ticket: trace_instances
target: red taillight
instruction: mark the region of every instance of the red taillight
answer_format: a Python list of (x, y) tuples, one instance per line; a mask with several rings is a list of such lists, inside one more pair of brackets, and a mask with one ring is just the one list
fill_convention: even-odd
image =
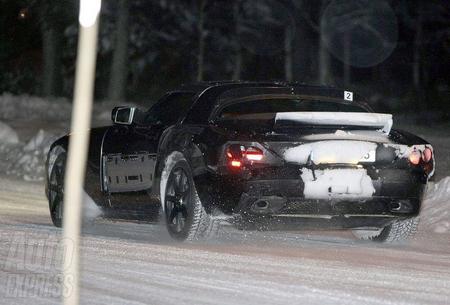
[(226, 156), (228, 165), (232, 168), (238, 169), (242, 167), (246, 161), (250, 163), (254, 161), (260, 161), (263, 159), (264, 155), (263, 151), (256, 147), (252, 146), (248, 146), (237, 144), (232, 144), (227, 148), (226, 152)]
[(431, 149), (429, 148), (425, 148), (422, 154), (422, 158), (424, 162), (428, 162), (431, 161), (432, 157), (433, 154)]
[(411, 164), (416, 165), (417, 165), (420, 163), (421, 157), (421, 153), (419, 151), (413, 150), (415, 151), (412, 151), (408, 158)]
[(428, 147), (427, 147), (422, 151), (414, 149), (410, 154), (408, 158), (410, 163), (414, 165), (418, 165), (422, 162), (423, 163), (428, 163), (432, 160), (433, 156), (433, 151)]
[(242, 165), (241, 161), (236, 160), (232, 160), (230, 163), (231, 167), (236, 168), (240, 168)]
[(255, 147), (251, 146), (246, 148), (244, 153), (243, 154), (246, 159), (250, 161), (261, 161), (263, 158), (263, 152), (259, 149)]

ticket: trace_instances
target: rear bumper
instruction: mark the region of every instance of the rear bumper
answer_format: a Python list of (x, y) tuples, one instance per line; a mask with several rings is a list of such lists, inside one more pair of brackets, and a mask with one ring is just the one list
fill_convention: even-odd
[(238, 194), (231, 210), (233, 214), (244, 217), (257, 217), (282, 219), (287, 223), (306, 224), (310, 223), (315, 226), (341, 228), (374, 227), (381, 227), (397, 219), (417, 216), (420, 211), (422, 199), (427, 183), (422, 174), (403, 169), (374, 169), (367, 169), (367, 173), (370, 177), (375, 191), (371, 197), (350, 196), (346, 198), (331, 195), (327, 198), (315, 199), (305, 198), (304, 193), (305, 184), (298, 173), (298, 169), (291, 171), (284, 171), (283, 175), (272, 175), (276, 177), (284, 177), (279, 179), (268, 179), (267, 175), (256, 176), (252, 179), (226, 179), (220, 182), (219, 188), (225, 188)]
[(369, 228), (376, 228), (383, 227), (398, 219), (402, 219), (416, 216), (420, 213), (421, 199), (412, 197), (406, 198), (384, 197), (379, 196), (365, 199), (339, 200), (334, 199), (326, 200), (311, 200), (303, 198), (294, 198), (275, 196), (252, 196), (247, 194), (243, 194), (239, 203), (235, 210), (235, 216), (252, 221), (263, 221), (271, 224), (270, 229), (282, 228), (287, 229), (313, 228), (330, 229)]

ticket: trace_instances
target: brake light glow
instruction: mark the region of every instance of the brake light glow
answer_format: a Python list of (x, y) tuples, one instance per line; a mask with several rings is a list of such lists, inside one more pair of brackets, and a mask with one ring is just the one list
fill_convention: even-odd
[(252, 146), (248, 146), (239, 144), (233, 144), (228, 146), (225, 153), (227, 161), (228, 167), (235, 169), (239, 169), (243, 168), (246, 163), (250, 163), (251, 164), (256, 161), (261, 161), (264, 157), (264, 152), (260, 149), (256, 147)]
[(415, 150), (416, 151), (411, 152), (411, 153), (408, 158), (411, 164), (416, 165), (418, 165), (420, 163), (421, 159), (421, 153)]
[(244, 154), (243, 154), (246, 159), (250, 161), (261, 161), (263, 158), (263, 152), (259, 149), (255, 147), (251, 146), (249, 147), (247, 147)]
[(232, 160), (230, 163), (231, 167), (238, 168), (240, 168), (242, 165), (241, 161), (236, 160)]
[(431, 149), (427, 147), (428, 148), (425, 148), (422, 154), (422, 158), (424, 162), (428, 162), (431, 161), (432, 157), (433, 154)]

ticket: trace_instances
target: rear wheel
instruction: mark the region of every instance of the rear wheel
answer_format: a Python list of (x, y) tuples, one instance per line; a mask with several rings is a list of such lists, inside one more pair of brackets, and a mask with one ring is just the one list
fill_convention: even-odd
[(402, 220), (396, 220), (391, 224), (379, 230), (370, 231), (368, 230), (354, 230), (353, 234), (360, 239), (371, 240), (379, 242), (397, 242), (406, 240), (413, 237), (417, 231), (418, 226), (419, 222), (419, 217), (415, 217)]
[(66, 163), (66, 151), (62, 148), (54, 150), (57, 151), (55, 160), (51, 169), (48, 182), (48, 191), (49, 207), (51, 219), (53, 223), (56, 227), (61, 227), (62, 225), (63, 212), (64, 188), (65, 162)]
[(182, 241), (185, 240), (191, 241), (192, 240), (206, 239), (214, 236), (219, 229), (218, 222), (214, 220), (211, 216), (207, 214), (200, 200), (192, 177), (191, 170), (186, 160), (179, 160), (171, 169), (167, 182), (164, 195), (164, 211), (166, 226), (170, 235), (175, 239)]

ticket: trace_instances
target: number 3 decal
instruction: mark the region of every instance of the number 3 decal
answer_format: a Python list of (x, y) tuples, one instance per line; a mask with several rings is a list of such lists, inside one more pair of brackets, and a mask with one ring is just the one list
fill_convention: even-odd
[(344, 99), (347, 101), (353, 101), (353, 92), (349, 91), (344, 91)]

